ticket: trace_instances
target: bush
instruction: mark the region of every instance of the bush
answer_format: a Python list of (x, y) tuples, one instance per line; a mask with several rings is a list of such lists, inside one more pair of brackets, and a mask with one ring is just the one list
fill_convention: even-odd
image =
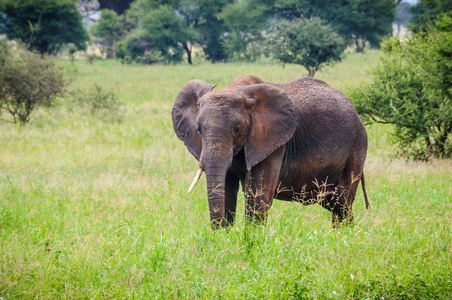
[(72, 111), (76, 108), (80, 108), (80, 113), (90, 113), (96, 117), (108, 122), (121, 122), (124, 116), (125, 111), (120, 105), (117, 95), (114, 91), (108, 90), (95, 83), (91, 87), (83, 89), (77, 89), (70, 92), (71, 97), (67, 103), (69, 111)]
[(149, 53), (153, 52), (157, 52), (155, 48), (150, 39), (146, 37), (142, 31), (135, 31), (128, 36), (122, 46), (125, 51), (120, 53), (125, 57), (129, 57), (128, 60), (133, 61), (140, 63), (154, 63), (163, 62), (163, 57), (159, 56), (160, 60), (157, 61), (153, 59), (148, 59)]
[(351, 97), (359, 113), (370, 123), (387, 123), (395, 125), (395, 136), (400, 147), (402, 156), (425, 160), (432, 156), (439, 157), (451, 157), (451, 142), (449, 137), (452, 130), (452, 66), (450, 58), (452, 57), (452, 19), (450, 15), (442, 15), (436, 20), (435, 25), (428, 26), (424, 32), (409, 36), (401, 41), (396, 38), (392, 38), (382, 43), (383, 53), (380, 62), (373, 71), (373, 81), (351, 92)]
[(73, 62), (75, 58), (75, 53), (76, 55), (77, 50), (76, 46), (74, 44), (70, 44), (68, 48), (68, 52), (69, 56), (71, 62)]
[(74, 104), (81, 107), (87, 107), (91, 112), (102, 111), (107, 111), (105, 110), (113, 111), (118, 109), (119, 103), (116, 94), (112, 91), (107, 91), (103, 88), (95, 83), (91, 88), (82, 90), (76, 90), (71, 93), (73, 97)]
[(63, 74), (62, 67), (58, 67), (50, 57), (25, 50), (24, 47), (19, 45), (12, 49), (3, 42), (0, 52), (0, 91), (0, 110), (8, 112), (12, 116), (12, 120), (7, 120), (15, 123), (19, 122), (23, 125), (29, 121), (39, 107), (53, 107), (55, 98), (63, 93), (66, 83)]
[(121, 60), (123, 60), (124, 59), (126, 55), (126, 51), (124, 43), (121, 41), (120, 41), (115, 44), (115, 47), (117, 50), (115, 54), (115, 58)]

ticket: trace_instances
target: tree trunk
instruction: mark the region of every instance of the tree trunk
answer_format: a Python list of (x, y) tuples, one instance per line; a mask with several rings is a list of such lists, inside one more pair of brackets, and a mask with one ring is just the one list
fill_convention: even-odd
[(306, 68), (308, 71), (308, 77), (314, 78), (316, 71), (316, 70), (317, 69), (313, 68), (306, 67)]
[(438, 150), (437, 156), (440, 157), (445, 157), (446, 155), (446, 143), (448, 136), (448, 131), (445, 129), (443, 133), (441, 135), (438, 141), (436, 142)]
[(356, 52), (359, 53), (363, 53), (364, 51), (364, 49), (366, 41), (364, 39), (360, 38), (356, 38), (355, 40)]
[(188, 62), (191, 66), (192, 64), (192, 59), (191, 57), (192, 49), (191, 45), (189, 48), (186, 42), (185, 44), (184, 42), (183, 47), (187, 55), (188, 59)]
[(427, 153), (428, 157), (431, 157), (433, 153), (433, 150), (432, 145), (430, 141), (430, 138), (429, 137), (425, 137), (426, 144), (427, 148)]

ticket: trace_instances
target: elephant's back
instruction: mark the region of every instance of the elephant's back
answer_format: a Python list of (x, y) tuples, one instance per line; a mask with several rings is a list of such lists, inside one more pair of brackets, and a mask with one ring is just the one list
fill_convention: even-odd
[(293, 104), (294, 110), (298, 119), (299, 127), (299, 132), (307, 131), (319, 134), (325, 134), (330, 132), (330, 126), (334, 127), (336, 131), (341, 130), (347, 131), (357, 127), (358, 123), (362, 123), (351, 101), (340, 91), (320, 80), (306, 77), (295, 80), (286, 84), (273, 84), (286, 93)]
[(292, 102), (299, 126), (299, 131), (310, 131), (319, 134), (330, 132), (330, 126), (334, 127), (336, 131), (341, 130), (347, 131), (363, 124), (352, 103), (342, 92), (320, 80), (307, 77), (303, 77), (286, 84), (273, 84), (286, 93)]
[(342, 92), (322, 81), (317, 79), (306, 77), (301, 77), (289, 83), (283, 84), (272, 84), (285, 92), (294, 104), (294, 108), (300, 111), (313, 110), (313, 112), (320, 110), (324, 112), (328, 110), (335, 112), (341, 112), (345, 110), (355, 111), (352, 103)]

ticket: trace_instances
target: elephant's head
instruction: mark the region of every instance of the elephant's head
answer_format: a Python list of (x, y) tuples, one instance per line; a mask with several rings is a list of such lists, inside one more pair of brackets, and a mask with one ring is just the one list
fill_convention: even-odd
[[(294, 115), (292, 103), (284, 92), (275, 87), (265, 83), (246, 85), (232, 84), (222, 91), (212, 91), (215, 85), (199, 80), (192, 80), (181, 89), (176, 99), (172, 113), (173, 126), (177, 135), (185, 144), (190, 152), (199, 162), (200, 168), (206, 173), (208, 197), (212, 227), (227, 225), (224, 218), (225, 214), (225, 178), (235, 156), (243, 149), (245, 157), (247, 170), (251, 170), (254, 166), (262, 161), (278, 148), (285, 144), (292, 137), (297, 125)], [(241, 83), (236, 79), (232, 83)]]

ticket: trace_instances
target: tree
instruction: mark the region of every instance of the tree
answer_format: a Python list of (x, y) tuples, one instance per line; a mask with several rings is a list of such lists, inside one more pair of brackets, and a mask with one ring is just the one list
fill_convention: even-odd
[[(157, 48), (150, 39), (145, 31), (134, 30), (128, 34), (125, 40), (118, 49), (117, 58), (125, 59), (123, 61), (129, 62), (134, 61), (139, 63), (150, 64), (168, 62), (168, 58), (166, 60), (161, 51), (157, 49)], [(182, 55), (179, 50), (179, 61)], [(174, 57), (171, 59), (174, 60)]]
[(306, 68), (310, 77), (314, 77), (315, 73), (325, 64), (335, 61), (341, 61), (341, 55), (346, 48), (346, 44), (343, 38), (337, 34), (331, 26), (324, 24), (324, 22), (318, 18), (313, 17), (310, 19), (301, 18), (290, 21), (281, 21), (273, 37), (273, 54), (275, 58), (283, 63), (289, 63), (302, 65)]
[(62, 93), (66, 83), (64, 79), (62, 68), (56, 66), (54, 62), (51, 58), (26, 50), (19, 45), (14, 50), (9, 47), (1, 47), (0, 54), (0, 93), (0, 109), (9, 112), (12, 117), (12, 122), (16, 123), (19, 122), (23, 125), (29, 121), (38, 108), (42, 106), (51, 107), (55, 98)]
[(82, 16), (88, 20), (93, 22), (97, 20), (95, 17), (98, 14), (99, 10), (99, 4), (97, 0), (75, 0), (75, 2), (79, 11), (82, 15)]
[(159, 50), (165, 58), (167, 56), (164, 52), (176, 54), (172, 58), (180, 58), (184, 50), (187, 56), (187, 61), (191, 64), (191, 55), (193, 45), (201, 46), (209, 60), (214, 61), (218, 61), (224, 59), (225, 55), (221, 40), (225, 28), (223, 22), (218, 19), (217, 15), (227, 3), (231, 2), (231, 0), (212, 1), (208, 0), (174, 0), (170, 1), (148, 0), (138, 0), (132, 4), (126, 15), (126, 19), (132, 29), (130, 34), (136, 38), (140, 35), (139, 40), (142, 41), (133, 45), (145, 45)]
[(286, 19), (291, 20), (301, 18), (307, 18), (316, 17), (320, 18), (330, 25), (350, 44), (354, 44), (358, 52), (362, 51), (367, 42), (372, 47), (379, 47), (379, 43), (384, 36), (392, 34), (392, 23), (394, 19), (394, 14), (398, 1), (390, 0), (327, 0), (323, 1), (307, 0), (278, 0), (273, 2), (272, 12), (275, 17), (279, 19)]
[(394, 19), (396, 26), (397, 24), (397, 37), (400, 33), (402, 25), (403, 26), (405, 26), (409, 24), (410, 20), (413, 16), (411, 11), (411, 7), (412, 7), (409, 3), (405, 2), (403, 2), (398, 5), (396, 9), (395, 20)]
[(395, 136), (401, 148), (401, 154), (407, 156), (419, 159), (427, 159), (432, 156), (441, 157), (450, 157), (452, 148), (450, 138), (452, 130), (452, 66), (451, 62), (452, 52), (452, 16), (444, 15), (436, 20), (435, 25), (430, 25), (422, 32), (407, 37), (401, 41), (396, 38), (389, 39), (382, 44), (384, 52), (380, 62), (373, 71), (374, 80), (351, 92), (351, 96), (359, 113), (370, 123), (384, 123), (395, 124)]
[(109, 9), (114, 11), (117, 15), (122, 15), (130, 8), (131, 4), (134, 0), (96, 0), (99, 2), (99, 6), (101, 10), (105, 9)]
[(419, 0), (411, 9), (413, 14), (413, 18), (411, 20), (411, 27), (410, 25), (412, 31), (416, 32), (422, 29), (422, 27), (427, 25), (436, 18), (439, 14), (448, 12), (452, 10), (452, 2), (449, 0)]
[(246, 60), (254, 60), (258, 58), (262, 55), (263, 49), (260, 44), (263, 38), (263, 33), (269, 24), (267, 16), (268, 7), (256, 0), (243, 0), (245, 1), (235, 2), (230, 4), (225, 7), (217, 17), (224, 22), (226, 29), (226, 33), (223, 42), (226, 54), (230, 57), (240, 58)]
[(101, 11), (101, 16), (99, 20), (93, 25), (92, 30), (93, 35), (98, 38), (105, 43), (107, 55), (107, 58), (113, 58), (116, 52), (115, 44), (120, 41), (124, 33), (125, 29), (124, 20), (123, 16), (118, 16), (113, 10), (105, 9)]
[(345, 14), (341, 16), (339, 23), (335, 28), (345, 37), (353, 42), (355, 45), (357, 52), (362, 52), (367, 43), (374, 48), (379, 48), (380, 43), (385, 36), (390, 36), (392, 32), (392, 24), (394, 21), (397, 4), (394, 0), (360, 0), (358, 1), (349, 1), (350, 10)]
[(74, 0), (79, 10), (88, 20), (92, 21), (96, 21), (95, 15), (101, 10), (107, 9), (114, 11), (118, 15), (122, 15), (129, 9), (131, 4), (135, 0)]
[(215, 62), (224, 60), (227, 56), (223, 43), (224, 35), (225, 37), (226, 27), (223, 20), (218, 17), (225, 6), (232, 2), (232, 0), (219, 0), (215, 1), (207, 0), (180, 0), (174, 7), (175, 12), (180, 15), (181, 15), (187, 28), (191, 33), (184, 48), (185, 48), (188, 58), (189, 64), (191, 60), (191, 46), (194, 45), (201, 46), (204, 53), (210, 61)]
[(89, 41), (89, 37), (82, 24), (82, 17), (74, 2), (70, 0), (0, 0), (0, 33), (6, 34), (9, 39), (17, 39), (21, 41), (26, 45), (27, 49), (35, 49), (42, 53), (57, 54), (63, 46), (69, 43), (73, 43), (78, 49), (82, 50), (86, 48), (86, 42)]
[(184, 24), (182, 19), (167, 5), (160, 5), (157, 1), (149, 0), (139, 0), (132, 5), (127, 17), (128, 21), (133, 28), (125, 39), (126, 51), (130, 56), (136, 60), (144, 62), (153, 62), (146, 59), (147, 54), (153, 53), (158, 54), (162, 57), (162, 62), (181, 62), (184, 50), (183, 46), (190, 38), (190, 32)]

